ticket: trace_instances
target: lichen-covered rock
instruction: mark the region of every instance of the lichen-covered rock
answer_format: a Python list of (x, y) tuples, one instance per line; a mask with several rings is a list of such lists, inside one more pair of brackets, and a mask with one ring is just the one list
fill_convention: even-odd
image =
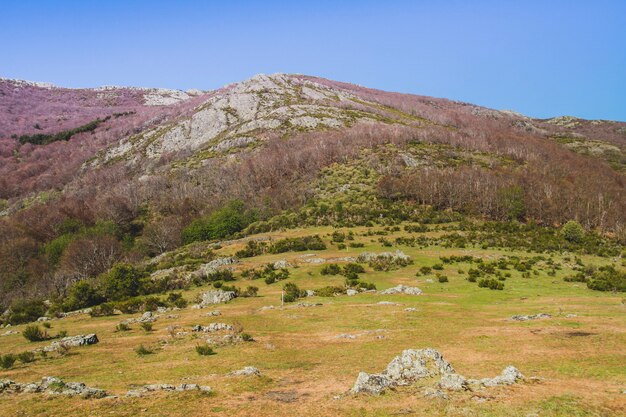
[(475, 381), (479, 384), (486, 387), (490, 387), (504, 385), (510, 385), (514, 384), (520, 380), (524, 380), (524, 376), (516, 367), (509, 365), (504, 369), (500, 375), (493, 378), (486, 378)]
[(79, 335), (66, 337), (58, 341), (53, 341), (50, 345), (43, 348), (44, 351), (48, 352), (52, 352), (64, 348), (84, 346), (88, 345), (97, 344), (99, 340), (96, 334), (90, 334), (86, 335)]
[(255, 367), (249, 366), (247, 366), (243, 368), (242, 369), (233, 371), (228, 374), (230, 376), (261, 376), (261, 373), (259, 369)]
[(444, 374), (441, 378), (439, 385), (440, 388), (453, 391), (459, 391), (468, 390), (469, 388), (467, 381), (464, 377), (458, 374)]
[(394, 287), (381, 291), (380, 290), (380, 294), (386, 295), (401, 294), (414, 295), (418, 295), (422, 294), (422, 290), (416, 287), (411, 287), (403, 285), (399, 285), (395, 287)]
[(547, 319), (553, 317), (549, 314), (543, 313), (537, 313), (539, 314), (531, 315), (515, 315), (511, 317), (511, 320), (518, 321), (525, 321), (541, 319)]
[(383, 258), (398, 259), (405, 261), (410, 261), (411, 258), (403, 252), (399, 250), (394, 251), (396, 252), (380, 252), (382, 253), (365, 252), (361, 253), (357, 258), (357, 262), (367, 262), (375, 260), (379, 258)]
[(215, 290), (210, 291), (206, 292), (201, 295), (201, 301), (199, 305), (198, 303), (198, 308), (203, 308), (209, 305), (225, 303), (235, 298), (236, 296), (235, 292), (231, 291)]
[(240, 261), (234, 257), (224, 257), (222, 258), (218, 258), (208, 263), (201, 266), (200, 270), (206, 275), (217, 271), (225, 267), (238, 263)]
[(211, 323), (207, 326), (196, 325), (192, 329), (193, 332), (208, 332), (227, 331), (231, 331), (234, 329), (233, 326), (229, 325), (225, 323)]
[(287, 261), (285, 260), (279, 260), (275, 262), (274, 263), (273, 265), (274, 269), (285, 269), (293, 266)]
[(416, 350), (411, 349), (405, 350), (398, 356), (391, 361), (384, 372), (391, 380), (398, 385), (405, 385), (418, 379), (438, 375), (455, 373), (453, 368), (443, 357), (437, 350), (429, 348)]
[(354, 385), (352, 389), (352, 393), (365, 393), (378, 395), (384, 392), (384, 390), (391, 386), (392, 386), (392, 382), (386, 375), (380, 374), (369, 374), (365, 372), (360, 372)]
[(79, 396), (83, 398), (103, 398), (109, 395), (104, 390), (95, 388), (88, 387), (84, 383), (76, 382), (64, 382), (60, 379), (56, 377), (43, 377), (41, 382), (25, 383), (21, 384), (10, 380), (6, 380), (0, 381), (0, 393), (44, 393), (50, 395)]

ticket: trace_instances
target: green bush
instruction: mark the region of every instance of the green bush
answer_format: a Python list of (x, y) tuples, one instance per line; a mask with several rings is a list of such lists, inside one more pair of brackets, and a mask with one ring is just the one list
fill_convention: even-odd
[(40, 329), (38, 325), (30, 325), (25, 328), (22, 333), (23, 337), (27, 339), (28, 341), (33, 342), (37, 342), (45, 340), (49, 338), (48, 334)]
[(277, 241), (269, 247), (269, 252), (275, 254), (293, 251), (321, 250), (325, 250), (326, 246), (319, 236), (315, 235), (313, 236), (308, 236), (292, 238), (288, 238)]
[(587, 282), (588, 288), (599, 291), (618, 291), (622, 292), (626, 291), (626, 271), (618, 271), (612, 266), (603, 266), (598, 269)]
[(317, 296), (324, 297), (332, 297), (336, 294), (345, 294), (346, 290), (345, 288), (334, 286), (327, 286), (316, 290), (315, 292)]
[(147, 292), (149, 282), (146, 278), (146, 274), (129, 264), (117, 264), (108, 273), (104, 275), (102, 284), (107, 300), (117, 301), (140, 295)]
[(252, 336), (248, 333), (241, 333), (241, 337), (244, 342), (253, 342), (254, 340)]
[(585, 233), (583, 228), (578, 222), (574, 221), (569, 221), (562, 227), (561, 232), (564, 238), (568, 241), (574, 243), (580, 243), (584, 239)]
[(119, 323), (116, 327), (116, 331), (119, 332), (129, 331), (130, 329), (130, 327), (128, 323), (122, 322), (123, 323)]
[(432, 270), (432, 268), (427, 266), (422, 266), (421, 268), (420, 266), (419, 272), (423, 275), (427, 275), (431, 274)]
[(208, 345), (204, 344), (206, 345), (196, 345), (195, 349), (198, 354), (199, 355), (203, 356), (207, 356), (216, 354), (212, 347)]
[(32, 351), (27, 351), (25, 352), (20, 353), (17, 355), (17, 359), (21, 362), (25, 364), (28, 363), (35, 361), (35, 355)]
[(12, 368), (16, 360), (17, 359), (15, 355), (11, 354), (8, 354), (4, 355), (0, 355), (0, 368), (4, 369), (8, 369)]
[(439, 263), (438, 263), (432, 266), (433, 271), (434, 270), (439, 270), (439, 271), (444, 269), (443, 264)]
[(439, 283), (445, 283), (449, 281), (447, 277), (447, 276), (441, 274), (437, 274), (436, 276), (438, 280)]
[(7, 319), (8, 323), (15, 325), (35, 321), (40, 317), (44, 316), (47, 310), (46, 306), (42, 300), (15, 300), (10, 307)]
[(339, 265), (337, 264), (326, 264), (320, 271), (321, 275), (337, 275), (341, 273), (341, 269)]
[(284, 294), (283, 298), (284, 302), (292, 302), (301, 297), (305, 296), (306, 292), (300, 289), (295, 283), (289, 282), (284, 285), (283, 288)]
[(145, 331), (147, 332), (151, 332), (153, 329), (153, 324), (148, 322), (143, 322), (145, 323), (141, 323), (140, 327)]
[(135, 349), (135, 353), (139, 356), (144, 356), (149, 355), (155, 353), (155, 351), (153, 348), (144, 346), (145, 345), (141, 344)]
[(503, 283), (496, 279), (482, 279), (478, 281), (478, 286), (482, 288), (488, 288), (492, 290), (503, 290), (504, 288), (504, 283)]
[(249, 286), (243, 291), (242, 291), (240, 295), (243, 297), (256, 297), (258, 293), (258, 287), (254, 286)]
[(69, 288), (68, 294), (62, 305), (63, 311), (72, 311), (87, 308), (98, 304), (104, 301), (102, 296), (98, 292), (89, 282), (83, 280), (75, 283)]
[(243, 230), (247, 226), (256, 220), (256, 213), (245, 209), (244, 203), (238, 200), (234, 200), (209, 215), (195, 220), (183, 230), (182, 235), (183, 242), (186, 244), (196, 241), (201, 241), (225, 238)]
[(97, 306), (93, 307), (89, 314), (93, 317), (96, 317), (111, 316), (115, 314), (114, 309), (115, 311), (114, 305), (111, 303), (104, 303)]

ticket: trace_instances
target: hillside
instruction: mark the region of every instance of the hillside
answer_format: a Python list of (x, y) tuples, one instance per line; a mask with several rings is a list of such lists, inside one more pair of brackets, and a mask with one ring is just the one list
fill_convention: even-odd
[[(451, 100), (382, 91), (305, 75), (262, 75), (209, 92), (117, 87), (70, 89), (23, 81), (0, 79), (0, 312), (0, 401), (0, 416), (26, 410), (36, 415), (104, 415), (113, 410), (118, 415), (288, 415), (618, 415), (624, 411), (624, 293), (626, 289), (626, 122), (559, 117), (543, 120)], [(233, 375), (229, 373), (248, 366), (257, 368)]]

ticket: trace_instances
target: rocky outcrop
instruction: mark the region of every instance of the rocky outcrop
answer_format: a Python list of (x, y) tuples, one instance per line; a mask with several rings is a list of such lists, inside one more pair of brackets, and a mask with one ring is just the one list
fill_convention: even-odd
[(403, 285), (398, 285), (398, 286), (387, 289), (379, 292), (381, 294), (386, 295), (401, 294), (414, 295), (418, 295), (422, 294), (422, 290), (416, 287), (411, 287)]
[(410, 261), (411, 258), (403, 252), (399, 250), (394, 251), (396, 252), (383, 252), (379, 253), (365, 252), (361, 253), (357, 258), (357, 261), (362, 263), (369, 262), (375, 260), (379, 258), (384, 258), (397, 259), (405, 261)]
[(537, 313), (539, 314), (531, 315), (515, 315), (511, 317), (511, 320), (518, 321), (525, 321), (541, 319), (547, 319), (553, 317), (549, 314), (543, 313)]
[[(416, 350), (406, 350), (391, 361), (384, 371), (378, 374), (369, 374), (365, 372), (360, 372), (352, 389), (352, 393), (359, 393), (380, 394), (388, 388), (412, 384), (420, 380), (431, 381), (434, 377), (440, 380), (434, 385), (438, 388), (449, 391), (460, 391), (477, 389), (501, 385), (511, 385), (525, 378), (514, 366), (509, 366), (502, 371), (501, 375), (496, 377), (477, 380), (470, 380), (457, 373), (449, 362), (445, 360), (439, 351), (428, 348)], [(431, 389), (432, 393), (438, 391)]]
[(231, 331), (234, 329), (233, 326), (229, 325), (225, 323), (212, 323), (207, 326), (195, 325), (192, 329), (193, 332), (205, 332), (210, 333), (208, 332), (227, 331)]
[(149, 384), (137, 389), (129, 390), (126, 395), (128, 397), (141, 397), (148, 393), (161, 392), (173, 392), (196, 391), (206, 393), (212, 393), (212, 388), (208, 386), (201, 386), (197, 384), (187, 384), (183, 383), (176, 386), (169, 384)]
[(192, 308), (203, 308), (210, 305), (216, 304), (225, 303), (235, 298), (236, 296), (235, 292), (231, 291), (215, 290), (210, 291), (206, 292), (201, 295), (201, 302)]
[(201, 266), (200, 270), (206, 275), (213, 273), (231, 265), (239, 263), (238, 259), (234, 257), (221, 257), (223, 258), (218, 258), (208, 263)]
[(259, 369), (255, 367), (249, 366), (247, 366), (239, 370), (233, 371), (228, 374), (230, 376), (261, 376), (261, 373)]
[(83, 346), (97, 344), (99, 340), (96, 334), (90, 334), (86, 335), (80, 335), (65, 337), (60, 340), (52, 342), (50, 345), (43, 348), (43, 351), (51, 352), (66, 348)]
[(42, 393), (52, 395), (79, 396), (83, 398), (103, 398), (108, 396), (105, 390), (88, 387), (84, 383), (76, 382), (65, 382), (56, 377), (43, 377), (41, 382), (25, 383), (20, 384), (10, 380), (0, 380), (0, 394), (21, 393)]

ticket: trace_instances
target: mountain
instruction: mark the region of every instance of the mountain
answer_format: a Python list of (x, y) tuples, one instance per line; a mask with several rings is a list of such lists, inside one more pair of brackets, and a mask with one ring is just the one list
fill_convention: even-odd
[(116, 414), (221, 415), (355, 415), (446, 415), (454, 408), (466, 415), (585, 415), (619, 415), (623, 408), (623, 294), (626, 290), (626, 122), (561, 117), (541, 119), (445, 99), (381, 91), (306, 75), (261, 75), (210, 92), (118, 87), (71, 89), (24, 81), (0, 79), (0, 397), (0, 414), (105, 415), (115, 404)]

